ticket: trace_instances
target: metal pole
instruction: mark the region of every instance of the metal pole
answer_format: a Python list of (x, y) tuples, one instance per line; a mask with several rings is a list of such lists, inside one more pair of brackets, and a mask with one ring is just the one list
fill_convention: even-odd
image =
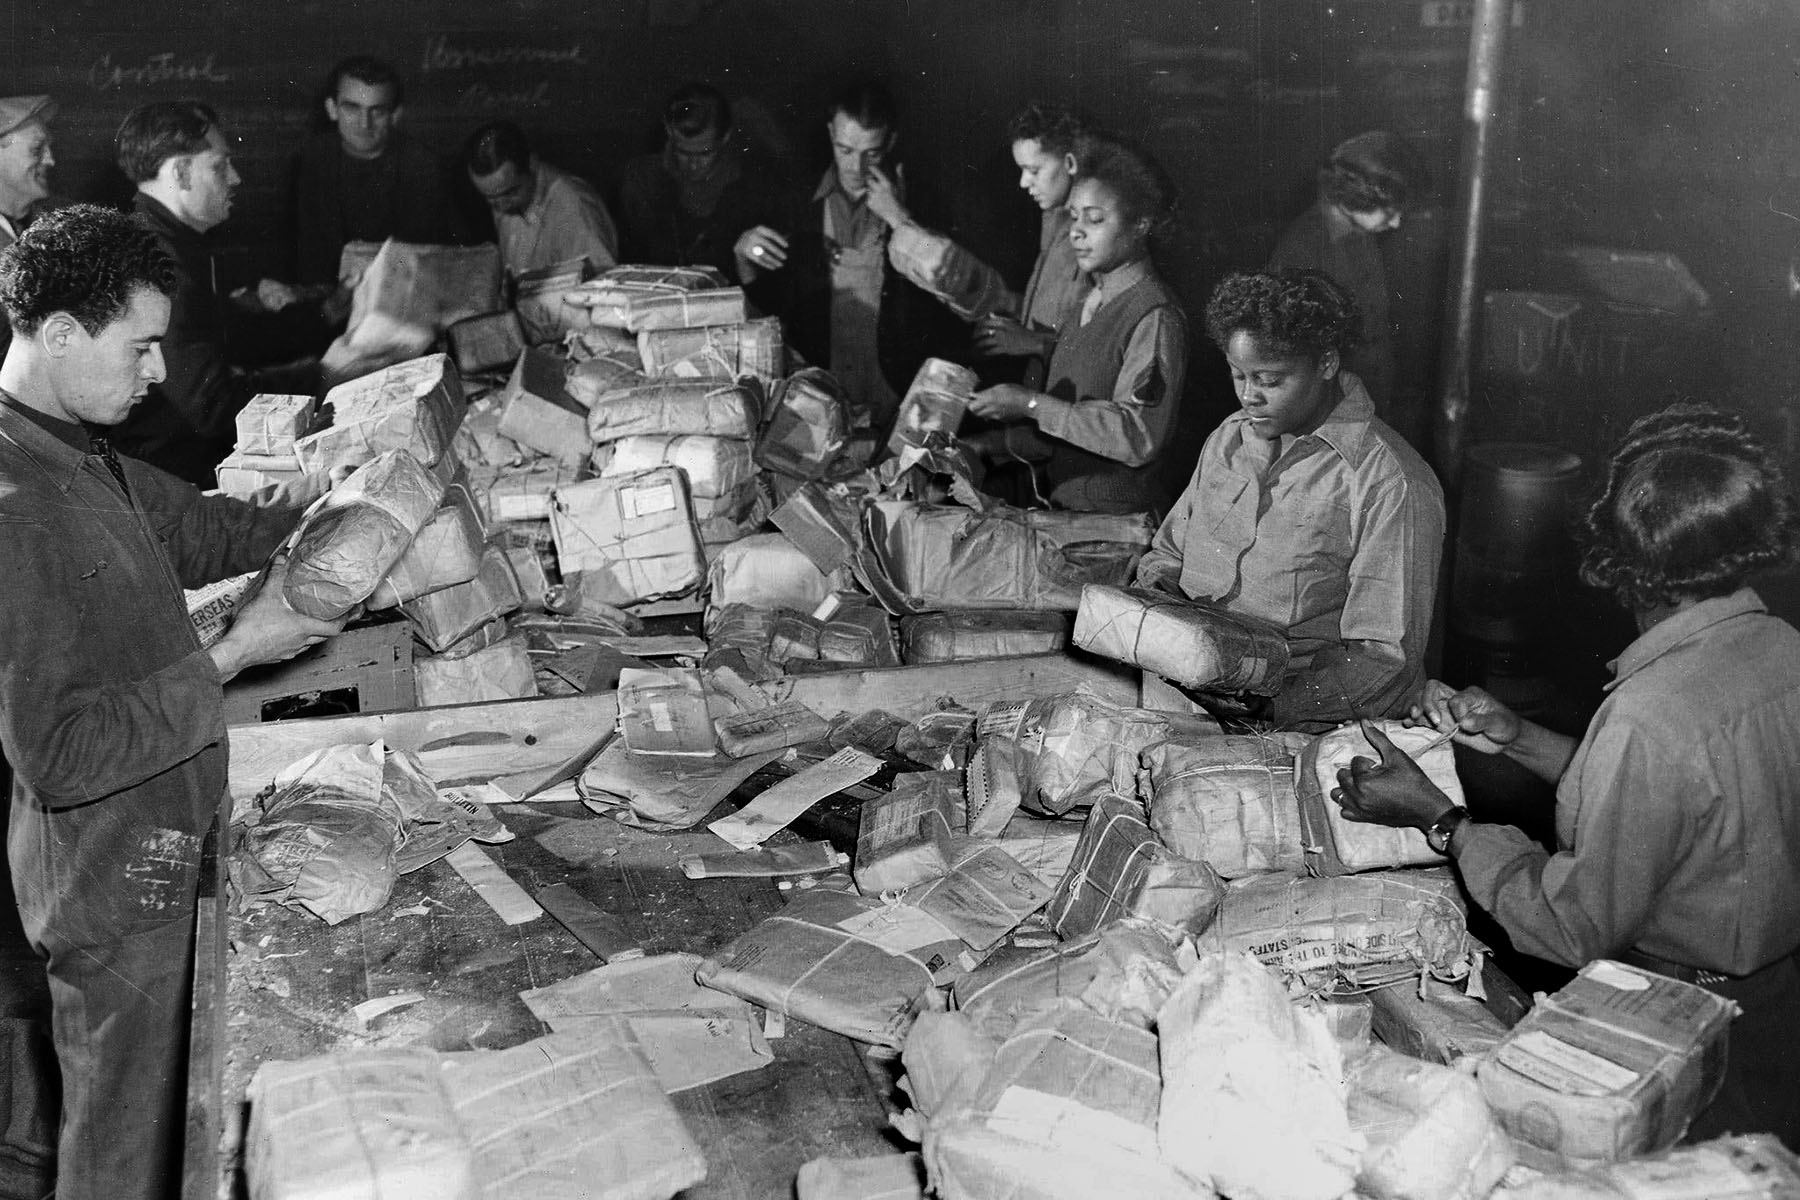
[(1440, 367), (1440, 396), (1434, 442), (1439, 472), (1452, 489), (1458, 485), (1467, 437), (1476, 321), (1480, 294), (1478, 269), (1494, 139), (1495, 111), (1513, 0), (1476, 0), (1465, 89), (1464, 134), (1457, 195), (1458, 245), (1446, 291), (1446, 308), (1449, 320)]

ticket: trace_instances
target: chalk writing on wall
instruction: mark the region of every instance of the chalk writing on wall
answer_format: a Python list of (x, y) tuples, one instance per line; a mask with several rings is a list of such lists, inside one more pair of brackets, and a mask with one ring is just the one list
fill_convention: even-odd
[(165, 84), (191, 85), (196, 83), (219, 84), (231, 82), (232, 74), (218, 64), (216, 54), (179, 56), (174, 52), (157, 53), (130, 63), (117, 62), (109, 51), (94, 61), (87, 72), (88, 83), (96, 91), (118, 90), (130, 86), (138, 87)]
[(473, 83), (458, 94), (456, 104), (459, 111), (484, 113), (542, 106), (549, 102), (550, 82), (541, 80), (532, 84), (516, 87), (498, 88), (485, 83)]
[(425, 73), (501, 67), (534, 66), (590, 66), (584, 46), (578, 42), (562, 46), (546, 47), (518, 45), (491, 45), (469, 46), (456, 43), (446, 34), (429, 36), (425, 41), (420, 68)]

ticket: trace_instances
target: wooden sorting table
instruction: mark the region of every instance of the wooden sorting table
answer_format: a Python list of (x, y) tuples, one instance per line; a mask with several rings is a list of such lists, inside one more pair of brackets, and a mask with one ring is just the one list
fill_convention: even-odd
[[(266, 905), (243, 914), (228, 909), (222, 887), (202, 901), (193, 1021), (184, 1197), (188, 1200), (244, 1195), (241, 1155), (247, 1084), (261, 1062), (361, 1046), (427, 1045), (444, 1050), (508, 1048), (545, 1033), (516, 992), (580, 974), (599, 962), (549, 915), (509, 928), (442, 860), (401, 879), (386, 907), (331, 927), (307, 914)], [(771, 1065), (673, 1097), (709, 1159), (709, 1178), (684, 1196), (741, 1200), (790, 1195), (799, 1165), (816, 1155), (871, 1155), (900, 1149), (889, 1136), (881, 1064), (869, 1062), (856, 1042), (799, 1022), (789, 1022)], [(566, 882), (623, 925), (650, 952), (712, 952), (781, 905), (771, 880), (685, 879), (674, 865), (679, 854), (724, 846), (708, 832), (660, 836), (626, 828), (572, 803), (529, 803), (500, 810), (517, 840), (483, 849), (529, 892)], [(617, 716), (616, 697), (602, 694), (232, 727), (231, 786), (239, 804), (254, 796), (280, 768), (321, 746), (383, 738), (390, 747), (415, 750), (439, 783), (547, 771), (576, 752)], [(1026, 658), (793, 677), (791, 694), (825, 715), (878, 708), (915, 718), (947, 695), (972, 708), (997, 698), (1054, 694), (1084, 686), (1118, 703), (1136, 703), (1136, 678), (1123, 671), (1060, 654)], [(426, 998), (359, 1027), (351, 1010), (364, 1001), (410, 990)]]

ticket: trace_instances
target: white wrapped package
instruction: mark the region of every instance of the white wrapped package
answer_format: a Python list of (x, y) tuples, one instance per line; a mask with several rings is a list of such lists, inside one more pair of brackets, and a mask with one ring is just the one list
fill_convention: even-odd
[(646, 331), (639, 335), (639, 350), (646, 374), (654, 378), (718, 379), (730, 380), (749, 375), (770, 382), (785, 375), (785, 347), (778, 319), (769, 316), (735, 325), (718, 325), (701, 328)]
[(1164, 1160), (1226, 1195), (1261, 1200), (1335, 1200), (1351, 1190), (1363, 1141), (1349, 1126), (1340, 1049), (1318, 1011), (1292, 1004), (1280, 981), (1253, 958), (1240, 952), (1203, 955), (1157, 1013), (1163, 1087), (1157, 1129)]
[(501, 473), (481, 491), (487, 519), (494, 523), (549, 520), (554, 492), (581, 479), (581, 468), (551, 459), (540, 459)]
[(419, 596), (402, 604), (402, 610), (413, 624), (415, 635), (435, 652), (443, 652), (494, 619), (518, 608), (523, 600), (504, 551), (490, 544), (483, 547), (479, 570), (473, 579)]
[(530, 697), (538, 694), (532, 665), (523, 635), (513, 635), (465, 656), (433, 655), (417, 657), (414, 662), (414, 673), (420, 707), (428, 707)]
[[(627, 475), (662, 466), (672, 466), (684, 471), (700, 517), (698, 501), (723, 497), (740, 498), (745, 484), (753, 484), (756, 472), (752, 457), (752, 445), (748, 441), (712, 436), (688, 435), (631, 436), (596, 446), (592, 457), (597, 476), (605, 478)], [(708, 516), (728, 514), (708, 512)]]
[(586, 409), (567, 392), (565, 385), (567, 362), (546, 349), (531, 349), (522, 354), (506, 386), (498, 432), (516, 442), (571, 467), (579, 465), (590, 453)]
[(897, 455), (908, 445), (923, 445), (928, 434), (936, 432), (954, 436), (980, 379), (973, 370), (938, 358), (927, 358), (918, 369), (902, 401), (888, 445), (889, 451)]
[(235, 452), (219, 463), (215, 469), (217, 489), (225, 495), (246, 496), (263, 488), (293, 482), (305, 477), (297, 458), (266, 455), (254, 455)]
[(282, 456), (291, 456), (295, 441), (306, 433), (313, 409), (313, 397), (306, 395), (258, 394), (236, 415), (236, 451), (247, 454)]
[(426, 466), (437, 464), (449, 448), (466, 406), (460, 377), (446, 354), (432, 354), (406, 361), (340, 385), (327, 392), (323, 403), (332, 410), (332, 426), (294, 442), (294, 453), (307, 473), (318, 473), (340, 465), (359, 465), (388, 450), (405, 449)]
[(371, 595), (367, 606), (372, 609), (390, 608), (423, 595), (475, 578), (480, 569), (486, 532), (469, 490), (458, 485), (447, 489), (444, 502), (423, 527)]
[(1226, 880), (1263, 872), (1305, 870), (1305, 858), (1301, 825), (1294, 783), (1294, 755), (1310, 741), (1305, 735), (1275, 732), (1266, 734), (1224, 734), (1168, 741), (1146, 748), (1140, 755), (1139, 791), (1149, 809), (1150, 824), (1165, 845), (1184, 857), (1206, 861)]
[(589, 325), (624, 330), (629, 324), (633, 305), (665, 295), (728, 287), (727, 279), (714, 268), (705, 266), (666, 266), (627, 264), (614, 267), (566, 294), (565, 305), (584, 312)]
[(741, 324), (748, 318), (744, 291), (737, 286), (639, 296), (633, 298), (626, 311), (626, 328), (635, 333), (650, 331)]
[(1473, 1077), (1465, 1072), (1411, 1058), (1379, 1046), (1373, 1046), (1349, 1064), (1349, 1116), (1352, 1129), (1366, 1140), (1357, 1176), (1358, 1193), (1376, 1200), (1484, 1200), (1514, 1163), (1512, 1142), (1494, 1120)]
[(401, 450), (387, 452), (356, 470), (306, 518), (296, 540), (283, 592), (293, 610), (323, 620), (335, 620), (369, 597), (440, 504), (445, 488), (415, 458)]
[(760, 410), (751, 389), (724, 380), (661, 380), (603, 394), (595, 400), (587, 416), (587, 434), (596, 445), (634, 436), (699, 435), (747, 441), (754, 436)]
[(642, 370), (642, 363), (632, 343), (628, 348), (600, 352), (570, 364), (564, 384), (569, 395), (582, 406), (590, 408), (603, 397), (611, 393), (645, 385), (649, 382)]
[(708, 572), (710, 608), (717, 610), (734, 603), (761, 609), (789, 609), (810, 614), (829, 595), (850, 585), (850, 574), (841, 568), (828, 575), (819, 572), (810, 559), (782, 533), (754, 534), (720, 550), (713, 557)]
[[(1308, 869), (1317, 875), (1334, 875), (1414, 865), (1433, 865), (1447, 861), (1429, 846), (1421, 829), (1392, 827), (1349, 821), (1329, 795), (1337, 785), (1337, 772), (1359, 756), (1377, 761), (1381, 758), (1355, 722), (1318, 736), (1299, 754), (1295, 774), (1302, 825), (1306, 836)], [(1401, 751), (1412, 756), (1427, 776), (1455, 805), (1465, 806), (1465, 798), (1456, 773), (1453, 747), (1447, 742), (1423, 749), (1439, 736), (1429, 727), (1405, 727), (1396, 719), (1371, 722)]]
[(704, 583), (706, 568), (684, 478), (676, 468), (661, 467), (631, 475), (583, 482), (557, 490), (551, 514), (551, 526), (564, 578), (580, 574), (582, 594), (619, 606), (694, 592)]
[(274, 1061), (261, 1064), (249, 1085), (250, 1121), (246, 1139), (246, 1171), (252, 1200), (347, 1200), (353, 1196), (456, 1200), (477, 1200), (482, 1194), (476, 1175), (473, 1150), (464, 1136), (442, 1085), (440, 1057), (429, 1049), (357, 1050), (300, 1061)]
[(1212, 692), (1272, 695), (1280, 686), (1290, 656), (1284, 631), (1268, 623), (1152, 590), (1089, 584), (1083, 588), (1073, 636), (1074, 644), (1101, 656), (1135, 665), (1191, 688)]

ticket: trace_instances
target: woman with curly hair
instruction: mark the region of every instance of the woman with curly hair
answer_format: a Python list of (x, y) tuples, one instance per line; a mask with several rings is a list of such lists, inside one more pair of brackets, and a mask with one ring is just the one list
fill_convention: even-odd
[(1419, 688), (1445, 528), (1442, 489), (1428, 466), (1408, 444), (1378, 418), (1364, 385), (1341, 364), (1355, 341), (1358, 315), (1353, 300), (1321, 274), (1291, 271), (1232, 275), (1217, 285), (1206, 310), (1206, 328), (1227, 358), (1241, 407), (1207, 439), (1191, 482), (1163, 523), (1140, 567), (1138, 582), (1274, 624), (1287, 632), (1291, 653), (1289, 673), (1264, 715), (1293, 728), (1323, 729), (1356, 715), (1399, 715)]
[(1157, 464), (1174, 432), (1187, 364), (1187, 323), (1174, 295), (1158, 276), (1151, 259), (1151, 235), (1172, 213), (1175, 192), (1161, 168), (1145, 154), (1126, 144), (1102, 141), (1090, 144), (1080, 156), (1080, 173), (1069, 193), (1070, 237), (1075, 263), (1093, 282), (1078, 306), (1066, 316), (1050, 355), (1043, 391), (1005, 382), (976, 393), (969, 409), (979, 417), (1011, 424), (975, 442), (989, 456), (1042, 462), (1051, 505), (1075, 510), (1109, 512), (1164, 511), (1172, 491)]
[(1517, 949), (1573, 968), (1605, 956), (1703, 985), (1738, 1002), (1744, 1013), (1732, 1024), (1725, 1084), (1688, 1136), (1769, 1130), (1800, 1149), (1800, 774), (1800, 631), (1769, 613), (1747, 582), (1754, 572), (1790, 561), (1795, 528), (1791, 502), (1771, 455), (1736, 415), (1687, 405), (1636, 421), (1610, 459), (1604, 490), (1588, 513), (1582, 579), (1611, 591), (1635, 613), (1639, 636), (1614, 662), (1615, 682), (1579, 743), (1520, 718), (1482, 690), (1428, 683), (1411, 714), (1478, 752), (1508, 756), (1556, 786), (1557, 853), (1550, 854), (1514, 827), (1474, 821), (1448, 801), (1405, 756), (1378, 740), (1382, 764), (1360, 758), (1339, 776), (1343, 812), (1353, 819), (1423, 830), (1455, 859), (1472, 897), (1498, 919)]
[(1384, 418), (1388, 418), (1395, 372), (1394, 337), (1391, 320), (1392, 292), (1376, 236), (1399, 228), (1410, 197), (1424, 173), (1416, 154), (1403, 139), (1388, 131), (1369, 131), (1350, 138), (1336, 146), (1318, 173), (1318, 200), (1287, 227), (1271, 256), (1267, 269), (1315, 269), (1352, 294), (1363, 317), (1363, 337), (1347, 364), (1364, 382)]

